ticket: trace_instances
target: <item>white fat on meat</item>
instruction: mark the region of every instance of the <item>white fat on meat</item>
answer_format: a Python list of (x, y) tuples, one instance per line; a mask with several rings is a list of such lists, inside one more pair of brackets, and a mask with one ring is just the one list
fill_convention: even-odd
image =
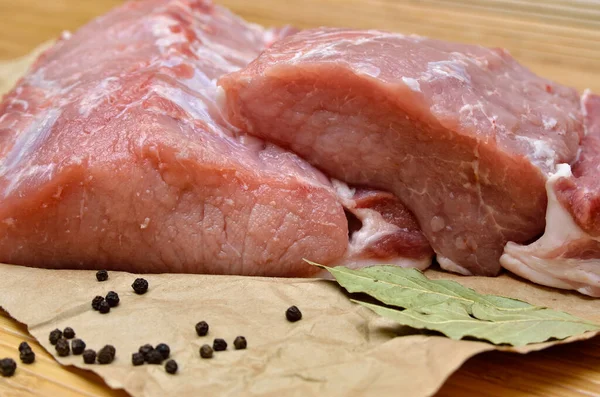
[(112, 94), (122, 88), (121, 84), (119, 84), (119, 78), (112, 76), (103, 80), (84, 97), (79, 104), (79, 112), (81, 116), (88, 117), (94, 109), (98, 106)]
[(415, 79), (408, 77), (402, 77), (402, 80), (406, 85), (409, 88), (413, 91), (417, 92), (421, 92), (419, 81)]
[(584, 232), (574, 221), (571, 215), (559, 202), (554, 191), (554, 185), (562, 177), (568, 178), (572, 176), (570, 166), (566, 164), (559, 164), (556, 173), (551, 175), (547, 182), (548, 204), (546, 216), (546, 228), (543, 236), (532, 244), (525, 246), (510, 242), (506, 245), (504, 253), (500, 259), (502, 266), (516, 274), (540, 284), (565, 289), (573, 289), (587, 295), (600, 297), (600, 276), (598, 270), (600, 262), (597, 258), (586, 259), (578, 258), (564, 258), (555, 252), (570, 243), (593, 240), (600, 241), (600, 237), (593, 237)]
[(12, 148), (4, 158), (0, 160), (0, 178), (5, 178), (9, 182), (6, 187), (2, 195), (5, 198), (12, 193), (27, 181), (31, 182), (34, 179), (38, 181), (51, 179), (53, 172), (56, 168), (55, 164), (45, 164), (43, 165), (33, 164), (34, 154), (44, 143), (47, 139), (53, 127), (61, 113), (59, 110), (52, 109), (35, 118), (29, 126), (15, 141)]
[(392, 236), (399, 232), (408, 231), (390, 222), (386, 221), (380, 212), (372, 208), (358, 208), (355, 199), (356, 189), (349, 187), (346, 183), (332, 178), (332, 184), (344, 208), (353, 214), (362, 223), (361, 228), (353, 233), (350, 237), (349, 245), (346, 254), (340, 263), (350, 268), (359, 268), (376, 265), (386, 264), (409, 268), (415, 268), (424, 270), (430, 266), (432, 262), (432, 255), (420, 256), (415, 258), (408, 256), (400, 256), (390, 253), (390, 256), (386, 258), (366, 258), (364, 253), (369, 251), (369, 248), (389, 236)]
[[(525, 143), (530, 146), (530, 148), (528, 156), (532, 163), (536, 164), (541, 170), (548, 170), (553, 173), (556, 162), (556, 153), (548, 143), (542, 139), (537, 139), (521, 136), (517, 136), (516, 139)], [(556, 120), (552, 119), (554, 123), (552, 127), (556, 126)], [(546, 120), (544, 123), (545, 128), (548, 129), (546, 124)]]
[(460, 274), (465, 276), (469, 276), (473, 275), (471, 271), (459, 265), (453, 261), (441, 255), (437, 255), (436, 260), (442, 269), (452, 272)]

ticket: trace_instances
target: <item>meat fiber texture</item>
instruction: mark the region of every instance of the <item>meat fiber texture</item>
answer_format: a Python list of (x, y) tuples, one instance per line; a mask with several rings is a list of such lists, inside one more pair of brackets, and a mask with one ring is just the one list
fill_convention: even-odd
[(579, 95), (576, 91), (538, 77), (515, 61), (506, 51), (371, 30), (365, 31), (320, 28), (302, 32), (277, 42), (244, 69), (221, 78), (220, 103), (231, 123), (253, 135), (272, 141), (295, 152), (332, 176), (352, 183), (391, 191), (413, 212), (443, 268), (467, 275), (496, 275), (501, 268), (499, 259), (507, 242), (529, 243), (544, 232), (547, 199), (545, 185), (548, 176), (557, 171), (557, 165), (575, 161), (583, 134)]
[[(216, 78), (245, 66), (271, 43), (291, 30), (263, 30), (204, 0), (147, 0), (123, 5), (63, 39), (45, 53), (0, 105), (0, 262), (54, 268), (104, 268), (143, 272), (191, 272), (283, 276), (307, 276), (318, 270), (304, 263), (303, 258), (326, 264), (354, 263), (359, 259), (385, 258), (407, 266), (427, 267), (433, 254), (410, 212), (388, 193), (369, 190), (374, 208), (360, 208), (364, 197), (354, 197), (356, 190), (341, 182), (334, 187), (329, 178), (294, 154), (259, 139), (247, 136), (224, 121), (216, 104)], [(350, 242), (344, 204), (372, 229), (366, 233), (355, 232)], [(404, 258), (399, 249), (407, 244), (421, 244)], [(337, 196), (340, 188), (351, 196)]]
[(544, 234), (540, 239), (527, 246), (523, 246), (509, 242), (501, 259), (502, 265), (513, 272), (538, 283), (559, 288), (572, 289), (591, 296), (600, 297), (600, 186), (598, 177), (600, 172), (600, 97), (587, 92), (582, 96), (582, 106), (584, 118), (585, 135), (579, 155), (573, 165), (561, 164), (553, 175), (548, 179), (546, 187), (549, 200), (546, 218), (547, 222)]

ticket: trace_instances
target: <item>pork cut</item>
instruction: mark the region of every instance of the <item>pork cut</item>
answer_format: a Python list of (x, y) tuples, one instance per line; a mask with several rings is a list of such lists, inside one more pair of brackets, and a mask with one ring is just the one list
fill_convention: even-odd
[(600, 297), (600, 113), (600, 97), (587, 92), (582, 96), (582, 107), (584, 111), (584, 125), (586, 134), (582, 141), (582, 146), (578, 157), (572, 165), (560, 164), (556, 172), (548, 179), (546, 186), (548, 197), (547, 221), (544, 235), (532, 244), (525, 246), (509, 242), (501, 259), (502, 265), (517, 274), (538, 283), (559, 288), (573, 289), (588, 295)]
[(423, 270), (430, 266), (433, 255), (433, 251), (412, 214), (396, 196), (388, 192), (362, 188), (351, 188), (339, 181), (333, 180), (333, 185), (342, 204), (349, 215), (348, 220), (350, 239), (349, 247), (345, 255), (338, 264), (342, 264), (348, 267), (356, 268), (384, 263), (405, 267), (417, 268)]
[[(103, 268), (150, 272), (193, 272), (289, 276), (310, 274), (317, 270), (303, 262), (303, 257), (324, 264), (342, 264), (360, 257), (383, 258), (423, 267), (433, 255), (409, 211), (384, 192), (370, 191), (371, 203), (354, 196), (341, 198), (329, 178), (292, 153), (237, 130), (224, 121), (215, 103), (217, 77), (241, 68), (275, 40), (292, 32), (286, 29), (269, 31), (248, 23), (205, 0), (148, 0), (129, 2), (64, 38), (44, 54), (0, 105), (0, 262), (45, 267)], [(343, 205), (363, 208), (358, 230), (353, 233), (350, 250), (348, 223)], [(407, 250), (405, 261), (398, 260), (407, 244), (418, 244)], [(345, 192), (356, 190), (341, 183)]]
[(575, 159), (583, 133), (579, 97), (576, 91), (538, 77), (516, 62), (506, 51), (377, 31), (356, 31), (344, 29), (313, 29), (296, 34), (277, 42), (243, 70), (221, 77), (220, 103), (231, 123), (251, 134), (290, 149), (333, 177), (352, 183), (391, 191), (413, 212), (443, 268), (468, 275), (496, 275), (500, 269), (500, 257), (507, 242), (528, 243), (544, 232), (547, 199), (545, 188), (546, 179), (560, 163), (570, 163)]

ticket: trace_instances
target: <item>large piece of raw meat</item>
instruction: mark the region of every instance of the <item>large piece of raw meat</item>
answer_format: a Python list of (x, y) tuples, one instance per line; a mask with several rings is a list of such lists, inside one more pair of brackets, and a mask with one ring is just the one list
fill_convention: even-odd
[[(236, 130), (223, 120), (215, 104), (216, 78), (243, 67), (286, 31), (268, 31), (247, 23), (223, 9), (203, 0), (148, 0), (127, 3), (63, 39), (43, 55), (0, 105), (0, 262), (47, 267), (103, 268), (150, 272), (198, 272), (232, 274), (306, 276), (318, 270), (303, 262), (303, 258), (326, 264), (361, 264), (361, 260), (382, 260), (407, 266), (427, 267), (433, 254), (409, 211), (389, 193), (350, 188), (340, 181), (335, 183), (296, 155)], [(344, 207), (358, 226), (350, 237)]]
[(547, 199), (545, 185), (548, 176), (556, 171), (558, 164), (572, 162), (576, 158), (583, 133), (579, 95), (576, 91), (536, 76), (518, 63), (505, 51), (379, 31), (357, 31), (341, 29), (314, 29), (296, 34), (277, 42), (246, 68), (221, 78), (222, 104), (230, 121), (251, 134), (269, 140), (295, 152), (332, 176), (353, 183), (392, 191), (415, 215), (443, 268), (469, 275), (496, 275), (500, 269), (500, 257), (507, 242), (528, 243), (544, 231)]

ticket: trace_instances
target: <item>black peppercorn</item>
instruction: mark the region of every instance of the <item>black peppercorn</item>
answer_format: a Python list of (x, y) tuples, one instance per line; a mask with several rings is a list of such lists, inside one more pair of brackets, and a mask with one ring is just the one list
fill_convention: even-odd
[(105, 345), (103, 349), (104, 349), (110, 353), (113, 357), (114, 358), (116, 354), (116, 350), (114, 346), (110, 345)]
[(28, 343), (24, 341), (25, 342), (21, 342), (18, 348), (19, 352), (23, 351), (23, 350), (27, 349), (31, 350), (31, 348), (28, 344)]
[(110, 291), (106, 296), (105, 300), (109, 305), (110, 307), (114, 307), (118, 305), (120, 301), (120, 299), (117, 293), (113, 291)]
[(167, 345), (163, 343), (161, 343), (157, 345), (155, 349), (156, 350), (160, 353), (163, 358), (163, 359), (167, 359), (169, 357), (170, 353), (170, 347)]
[(114, 360), (116, 352), (115, 348), (111, 345), (106, 345), (98, 351), (97, 358), (98, 363), (101, 364), (110, 364)]
[(137, 278), (132, 285), (132, 287), (136, 294), (144, 294), (147, 292), (149, 284), (148, 283), (145, 279), (141, 278)]
[(171, 374), (175, 374), (177, 372), (178, 368), (178, 366), (175, 360), (168, 360), (165, 365), (165, 369), (167, 373)]
[(63, 337), (66, 339), (73, 339), (75, 336), (75, 331), (70, 327), (66, 327), (63, 331)]
[(210, 345), (206, 344), (200, 348), (200, 356), (203, 358), (207, 359), (212, 358), (213, 354), (213, 350)]
[(110, 311), (110, 307), (109, 303), (105, 300), (103, 300), (100, 304), (98, 309), (101, 314), (105, 314), (109, 312)]
[(16, 362), (13, 359), (9, 358), (5, 358), (0, 360), (0, 372), (3, 377), (9, 377), (13, 376), (16, 370), (17, 366)]
[(94, 364), (96, 359), (96, 353), (94, 350), (88, 349), (83, 351), (83, 359), (84, 363), (89, 364)]
[(214, 351), (223, 351), (227, 349), (227, 342), (223, 339), (219, 338), (215, 338), (213, 342), (213, 347)]
[(145, 359), (143, 354), (138, 352), (136, 352), (132, 354), (132, 364), (135, 366), (139, 366), (144, 364)]
[(55, 346), (56, 351), (59, 356), (64, 357), (69, 355), (70, 353), (70, 348), (69, 343), (66, 339), (62, 338), (57, 341), (57, 342)]
[(209, 330), (209, 326), (206, 321), (201, 321), (196, 324), (195, 328), (198, 335), (199, 336), (206, 336)]
[(108, 278), (108, 272), (105, 270), (99, 270), (98, 272), (97, 270), (96, 277), (99, 282), (101, 282), (106, 281)]
[(301, 312), (297, 306), (292, 306), (287, 309), (285, 314), (288, 321), (293, 322), (299, 321), (302, 317), (302, 313)]
[(79, 339), (73, 339), (71, 343), (71, 349), (74, 355), (79, 355), (83, 353), (86, 347), (86, 343), (83, 340)]
[(51, 331), (49, 335), (49, 340), (52, 345), (56, 345), (57, 341), (61, 338), (62, 338), (62, 331), (58, 330), (60, 329), (56, 329), (52, 331)]
[(234, 346), (236, 350), (246, 349), (247, 345), (247, 342), (245, 337), (243, 336), (239, 336), (235, 338), (234, 342)]
[(30, 364), (34, 362), (35, 360), (35, 354), (30, 347), (28, 347), (20, 351), (20, 360), (25, 364)]
[(145, 344), (138, 349), (138, 352), (141, 353), (146, 360), (147, 361), (146, 357), (150, 351), (154, 350), (154, 348), (153, 346), (149, 344)]
[(93, 298), (91, 305), (94, 310), (99, 310), (100, 304), (105, 300), (104, 297), (100, 296), (97, 296)]
[(150, 364), (162, 364), (163, 360), (163, 357), (160, 352), (155, 349), (152, 349), (145, 357), (146, 361)]

